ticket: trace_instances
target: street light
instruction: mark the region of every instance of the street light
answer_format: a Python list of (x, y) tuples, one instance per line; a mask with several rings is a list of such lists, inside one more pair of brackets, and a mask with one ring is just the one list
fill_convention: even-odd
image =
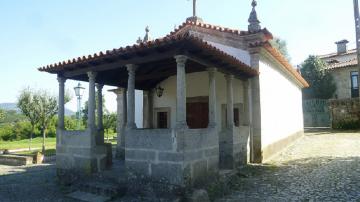
[(84, 93), (85, 88), (80, 85), (82, 84), (78, 83), (79, 84), (75, 87), (74, 88), (75, 94), (77, 98), (77, 115), (78, 123), (77, 127), (79, 131), (80, 128), (81, 118), (81, 99)]

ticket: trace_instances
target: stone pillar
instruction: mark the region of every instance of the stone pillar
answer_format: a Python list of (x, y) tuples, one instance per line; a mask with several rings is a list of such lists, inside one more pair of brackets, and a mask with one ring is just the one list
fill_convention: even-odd
[(65, 85), (66, 79), (64, 77), (58, 76), (59, 88), (59, 98), (58, 103), (59, 107), (58, 114), (58, 130), (65, 130), (64, 118), (65, 110), (65, 90)]
[(243, 85), (244, 99), (244, 115), (242, 124), (246, 126), (249, 126), (250, 122), (249, 118), (250, 110), (249, 112), (250, 108), (250, 103), (249, 96), (250, 98), (249, 94), (250, 90), (249, 92), (249, 80), (245, 80), (247, 81), (243, 81)]
[(95, 96), (95, 82), (97, 73), (95, 72), (88, 72), (89, 84), (89, 89), (88, 108), (88, 123), (87, 123), (89, 131), (95, 131), (96, 127), (95, 120), (95, 110), (96, 106), (95, 101), (96, 103)]
[(187, 57), (183, 55), (177, 55), (175, 57), (177, 65), (177, 98), (176, 119), (176, 128), (181, 129), (187, 129), (188, 127), (186, 120), (186, 77), (185, 64), (187, 60)]
[(209, 74), (209, 123), (208, 127), (214, 128), (217, 124), (216, 123), (216, 111), (217, 107), (216, 96), (216, 81), (215, 74), (217, 70), (216, 68), (208, 68), (207, 70)]
[(127, 90), (123, 88), (117, 88), (119, 89), (111, 90), (111, 91), (115, 93), (117, 97), (117, 126), (116, 124), (117, 130), (117, 142), (116, 157), (124, 160), (125, 158), (125, 129), (127, 121)]
[(151, 91), (143, 91), (143, 127), (146, 128), (153, 128), (153, 91), (149, 90)]
[(103, 118), (103, 99), (102, 90), (104, 85), (100, 84), (96, 84), (97, 90), (97, 105), (98, 103), (97, 110), (97, 127), (99, 132), (98, 135), (98, 142), (99, 144), (103, 144), (104, 142), (104, 135)]
[(135, 121), (135, 74), (137, 67), (138, 66), (131, 64), (127, 64), (129, 65), (126, 65), (128, 72), (128, 88), (127, 105), (128, 103), (127, 114), (128, 119), (127, 122), (127, 128), (132, 129), (138, 128), (137, 127)]
[[(250, 79), (251, 93), (251, 109), (250, 113), (251, 121), (251, 132), (250, 136), (251, 136), (250, 140), (251, 154), (251, 163), (262, 163), (262, 140), (261, 135), (262, 137), (261, 128), (261, 119), (260, 86), (260, 80), (259, 76), (257, 76)], [(251, 67), (255, 69), (259, 70), (260, 58), (259, 50), (250, 50), (251, 56)]]
[(233, 89), (233, 80), (234, 76), (232, 75), (226, 74), (228, 75), (225, 75), (226, 80), (227, 100), (227, 127), (229, 128), (233, 128), (234, 126), (234, 106)]

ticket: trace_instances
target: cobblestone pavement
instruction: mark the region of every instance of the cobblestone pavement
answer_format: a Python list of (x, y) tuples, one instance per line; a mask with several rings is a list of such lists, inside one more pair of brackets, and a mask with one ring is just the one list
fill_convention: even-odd
[(8, 166), (0, 165), (0, 202), (41, 202), (50, 201), (54, 202), (61, 201), (72, 202), (72, 200), (65, 198), (61, 189), (61, 188), (56, 185), (56, 170), (54, 165), (50, 164), (42, 164), (44, 165), (28, 166)]
[(316, 132), (308, 133), (300, 140), (264, 165), (250, 165), (245, 168), (240, 170), (241, 175), (235, 183), (234, 187), (235, 191), (230, 195), (218, 201), (219, 202), (252, 201), (353, 201), (360, 202), (360, 132), (346, 133)]

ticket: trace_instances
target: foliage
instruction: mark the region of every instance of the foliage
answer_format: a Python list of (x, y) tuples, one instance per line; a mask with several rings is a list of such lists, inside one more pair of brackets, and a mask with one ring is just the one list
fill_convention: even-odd
[(0, 110), (0, 122), (4, 120), (5, 118), (5, 111), (1, 109)]
[(326, 69), (326, 63), (317, 57), (315, 56), (309, 56), (304, 62), (301, 66), (301, 73), (304, 78), (309, 83), (310, 87), (303, 90), (303, 99), (328, 99), (332, 98), (336, 90), (336, 85), (332, 76)]
[(355, 130), (360, 129), (360, 120), (340, 120), (342, 121), (338, 121), (338, 122), (333, 124), (332, 128), (334, 129), (347, 130)]
[[(27, 89), (22, 90), (18, 99), (18, 106), (22, 112), (28, 119), (31, 125), (31, 129), (30, 142), (31, 142), (33, 131), (34, 133), (35, 126), (39, 126), (43, 136), (43, 140), (45, 140), (47, 130), (53, 118), (56, 114), (58, 110), (57, 97), (50, 95), (47, 91), (41, 90), (34, 90), (29, 88), (25, 88)], [(66, 92), (65, 99), (65, 103), (70, 102), (70, 97)], [(43, 149), (45, 152), (45, 142), (43, 142)]]
[(110, 132), (115, 132), (116, 130), (117, 115), (114, 113), (105, 113), (103, 116), (103, 125), (105, 134), (107, 134), (107, 138), (108, 140), (108, 136)]
[[(84, 107), (81, 111), (82, 115), (82, 120), (84, 125), (87, 125), (88, 115), (88, 101), (86, 101)], [(95, 110), (96, 120), (97, 118), (98, 101), (98, 95), (96, 92), (95, 97)], [(107, 113), (108, 113), (108, 112), (105, 106), (105, 100), (104, 95), (102, 99), (102, 104), (104, 112)]]
[(274, 39), (270, 41), (271, 45), (275, 48), (289, 61), (291, 61), (291, 58), (288, 51), (287, 46), (287, 42), (284, 40), (278, 37), (274, 37)]
[(21, 121), (25, 121), (27, 119), (23, 114), (19, 113), (15, 110), (3, 110), (4, 114), (4, 119), (2, 120), (0, 120), (0, 125), (3, 124), (9, 123), (13, 123)]

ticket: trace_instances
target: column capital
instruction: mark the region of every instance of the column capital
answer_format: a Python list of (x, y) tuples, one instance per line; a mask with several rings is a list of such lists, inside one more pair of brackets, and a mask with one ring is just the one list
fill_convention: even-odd
[(87, 72), (87, 73), (89, 80), (95, 80), (97, 75), (97, 72), (89, 71), (91, 72)]
[(225, 79), (228, 81), (230, 81), (234, 79), (234, 75), (229, 74), (225, 74)]
[(105, 85), (101, 84), (97, 83), (96, 86), (96, 87), (99, 91), (103, 91), (102, 90), (104, 86)]
[(129, 64), (125, 65), (127, 69), (128, 72), (135, 72), (137, 70), (138, 66), (134, 64)]
[(185, 65), (186, 61), (187, 61), (188, 57), (184, 55), (177, 55), (174, 57), (176, 60), (177, 64), (181, 64)]
[(213, 74), (217, 72), (217, 68), (213, 67), (209, 67), (205, 69), (210, 73), (214, 73)]
[(67, 79), (65, 77), (58, 75), (57, 78), (58, 82), (62, 84), (66, 82)]
[(126, 93), (126, 88), (120, 88), (120, 87), (116, 89), (107, 90), (110, 92), (112, 92), (116, 94), (116, 95), (120, 95), (124, 93)]

